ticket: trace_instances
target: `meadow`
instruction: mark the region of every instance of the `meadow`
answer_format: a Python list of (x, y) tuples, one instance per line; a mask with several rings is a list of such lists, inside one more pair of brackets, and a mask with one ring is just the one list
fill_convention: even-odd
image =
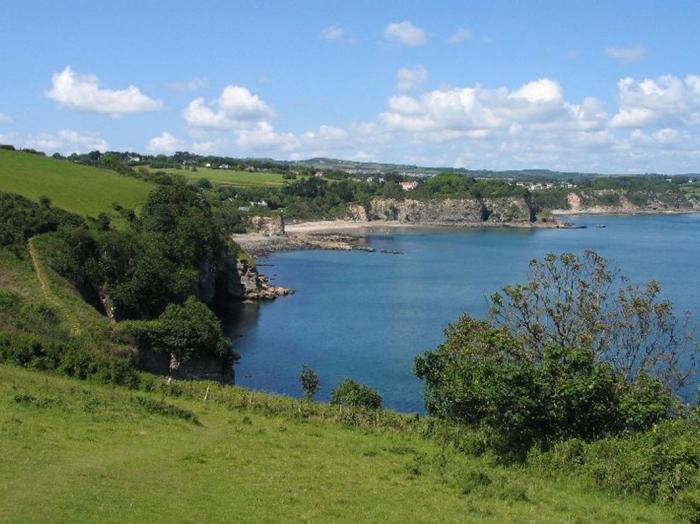
[(417, 435), (392, 430), (357, 427), (305, 417), (303, 402), (288, 400), (299, 409), (273, 414), (236, 404), (226, 405), (211, 400), (176, 398), (87, 383), (0, 364), (0, 521), (7, 522), (142, 522), (163, 519), (180, 522), (222, 521), (261, 522), (335, 521), (552, 522), (673, 522), (671, 509), (630, 497), (611, 496), (574, 478), (545, 478), (532, 470), (502, 467), (458, 452)]
[(105, 212), (113, 216), (112, 203), (116, 202), (126, 208), (138, 210), (144, 203), (153, 185), (142, 180), (118, 174), (113, 171), (78, 164), (64, 160), (59, 160), (38, 155), (5, 150), (0, 150), (0, 191), (16, 193), (35, 201), (46, 195), (55, 206), (82, 215), (95, 217), (100, 213)]
[(189, 182), (195, 182), (203, 178), (208, 179), (212, 184), (225, 185), (244, 188), (265, 187), (279, 187), (283, 186), (285, 182), (281, 174), (268, 172), (251, 172), (238, 170), (222, 169), (217, 169), (202, 167), (198, 167), (196, 172), (184, 169), (168, 168), (156, 168), (148, 167), (149, 172), (165, 172), (170, 174), (184, 176)]

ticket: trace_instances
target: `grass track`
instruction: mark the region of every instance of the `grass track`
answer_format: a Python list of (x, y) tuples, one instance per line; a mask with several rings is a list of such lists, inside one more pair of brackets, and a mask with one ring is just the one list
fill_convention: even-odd
[[(0, 522), (233, 522), (360, 522), (672, 522), (671, 510), (632, 498), (614, 498), (572, 479), (544, 479), (526, 470), (502, 468), (440, 448), (433, 442), (399, 432), (353, 429), (335, 423), (300, 420), (290, 415), (264, 415), (241, 408), (228, 408), (210, 402), (164, 399), (197, 415), (200, 425), (159, 407), (160, 397), (106, 386), (95, 386), (0, 364)], [(479, 474), (487, 476), (489, 483), (464, 481)]]

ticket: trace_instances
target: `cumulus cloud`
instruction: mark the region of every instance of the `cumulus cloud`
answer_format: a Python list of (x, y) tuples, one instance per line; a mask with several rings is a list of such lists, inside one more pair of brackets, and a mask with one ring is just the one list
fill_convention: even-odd
[(102, 151), (106, 151), (109, 147), (108, 143), (96, 133), (85, 133), (67, 129), (63, 129), (55, 133), (42, 133), (37, 136), (29, 137), (25, 142), (25, 147), (31, 148), (46, 152), (60, 152), (66, 154), (87, 152), (97, 150)]
[(406, 95), (390, 97), (388, 110), (380, 115), (380, 119), (393, 130), (412, 132), (441, 132), (446, 139), (457, 138), (463, 131), (465, 136), (484, 137), (488, 129), (505, 129), (515, 124), (543, 125), (555, 122), (559, 124), (574, 121), (576, 113), (572, 107), (563, 100), (562, 90), (558, 83), (550, 79), (545, 78), (527, 83), (513, 91), (506, 88), (487, 89), (480, 86), (434, 90), (417, 97), (411, 97)]
[(646, 79), (638, 81), (628, 77), (621, 79), (618, 83), (618, 92), (619, 110), (612, 118), (610, 123), (614, 127), (629, 127), (633, 128), (663, 125), (694, 125), (700, 123), (700, 77), (695, 75), (689, 75), (684, 80), (671, 75), (665, 75), (655, 79)]
[(293, 133), (279, 133), (275, 131), (272, 125), (267, 122), (262, 121), (257, 123), (252, 129), (244, 129), (240, 131), (235, 141), (237, 146), (244, 151), (278, 151), (289, 152), (299, 147), (299, 140)]
[(105, 89), (100, 87), (100, 83), (97, 77), (90, 75), (78, 75), (70, 67), (66, 67), (62, 72), (56, 73), (52, 76), (52, 87), (44, 93), (47, 97), (56, 101), (60, 106), (75, 110), (100, 113), (116, 116), (127, 113), (143, 112), (156, 110), (162, 108), (162, 102), (151, 98), (145, 95), (136, 87), (132, 85), (120, 90)]
[(152, 138), (149, 142), (147, 146), (148, 151), (155, 154), (171, 154), (179, 150), (183, 150), (186, 148), (186, 144), (181, 140), (177, 138), (169, 132), (164, 131), (159, 135)]
[(605, 50), (605, 54), (612, 58), (624, 63), (628, 63), (640, 60), (647, 54), (647, 49), (640, 45), (629, 47), (607, 47)]
[(471, 29), (461, 27), (456, 30), (446, 41), (450, 44), (458, 44), (472, 39), (473, 35)]
[(341, 27), (335, 24), (324, 28), (321, 32), (321, 36), (324, 40), (333, 41), (341, 39), (345, 34), (345, 30)]
[(234, 85), (230, 85), (225, 87), (220, 96), (211, 102), (207, 102), (201, 97), (192, 100), (182, 113), (189, 126), (216, 129), (225, 129), (246, 127), (274, 116), (273, 110), (257, 96), (244, 87)]
[(0, 113), (0, 124), (11, 124), (13, 121), (13, 119), (7, 115)]
[(428, 72), (426, 68), (421, 65), (419, 65), (412, 68), (401, 68), (397, 71), (395, 88), (400, 91), (414, 91), (420, 89), (427, 80), (428, 78)]
[(201, 78), (194, 78), (189, 80), (176, 82), (171, 82), (166, 85), (173, 90), (179, 92), (187, 93), (188, 92), (193, 92), (201, 90), (207, 87), (208, 83), (207, 79)]
[(388, 41), (409, 46), (419, 46), (424, 45), (427, 41), (427, 34), (425, 30), (412, 24), (410, 21), (402, 21), (388, 24), (383, 31), (384, 38)]

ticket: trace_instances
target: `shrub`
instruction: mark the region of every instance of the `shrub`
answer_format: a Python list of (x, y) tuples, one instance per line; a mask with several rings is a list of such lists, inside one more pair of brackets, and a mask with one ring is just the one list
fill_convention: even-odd
[(572, 437), (589, 441), (627, 430), (643, 430), (670, 416), (675, 399), (659, 382), (648, 377), (635, 384), (629, 383), (607, 363), (597, 361), (590, 349), (547, 347), (537, 360), (508, 329), (464, 316), (456, 323), (447, 328), (445, 342), (434, 351), (429, 351), (416, 359), (416, 375), (425, 381), (425, 402), (429, 414), (461, 423), (484, 426), (495, 436), (492, 445), (506, 456), (521, 457), (533, 445), (549, 446), (554, 442)]
[(35, 369), (50, 371), (57, 371), (66, 375), (82, 379), (92, 379), (105, 383), (110, 383), (134, 387), (139, 383), (139, 377), (135, 370), (129, 357), (98, 350), (92, 350), (84, 347), (75, 342), (65, 343), (33, 335), (0, 332), (0, 361)]
[(383, 401), (382, 396), (370, 387), (359, 383), (349, 378), (347, 378), (331, 392), (331, 404), (342, 405), (352, 407), (359, 407), (374, 410), (380, 409)]
[(309, 400), (311, 400), (320, 388), (320, 380), (316, 372), (311, 368), (303, 363), (299, 377), (300, 383), (305, 396)]

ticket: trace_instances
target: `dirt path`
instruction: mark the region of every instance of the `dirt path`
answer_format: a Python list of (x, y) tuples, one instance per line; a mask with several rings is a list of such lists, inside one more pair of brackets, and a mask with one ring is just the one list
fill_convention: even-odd
[(47, 278), (32, 241), (34, 239), (29, 239), (27, 243), (29, 252), (34, 270), (46, 299), (51, 303), (59, 310), (70, 325), (72, 335), (80, 335), (81, 331), (80, 324), (73, 314), (68, 310), (59, 298), (55, 295), (51, 289)]

